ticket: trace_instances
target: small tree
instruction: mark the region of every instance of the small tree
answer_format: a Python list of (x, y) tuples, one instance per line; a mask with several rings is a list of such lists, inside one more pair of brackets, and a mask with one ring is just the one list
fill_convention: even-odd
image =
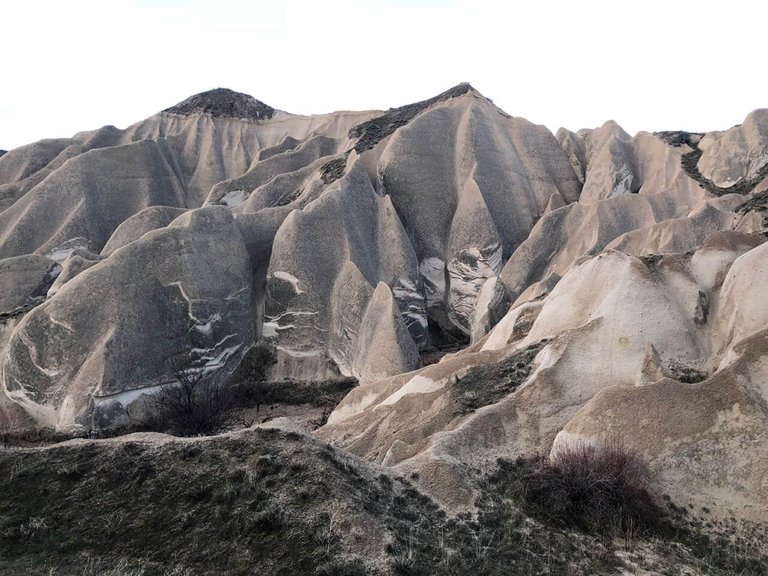
[(216, 434), (227, 429), (235, 416), (237, 407), (235, 392), (223, 379), (219, 374), (200, 368), (194, 368), (177, 361), (174, 365), (174, 382), (166, 385), (158, 392), (151, 396), (149, 403), (157, 412), (156, 416), (160, 425), (172, 432), (182, 436), (192, 436)]

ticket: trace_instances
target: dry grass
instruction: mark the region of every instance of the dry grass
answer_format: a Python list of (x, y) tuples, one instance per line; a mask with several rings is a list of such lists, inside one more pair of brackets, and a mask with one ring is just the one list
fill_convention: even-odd
[[(543, 464), (530, 461), (504, 462), (477, 486), (480, 495), (475, 513), (451, 517), (407, 481), (306, 435), (275, 430), (256, 429), (219, 436), (189, 440), (156, 435), (72, 443), (44, 448), (0, 450), (0, 574), (150, 576), (273, 574), (453, 576), (507, 576), (511, 574), (616, 574), (626, 550), (648, 551), (647, 557), (633, 553), (633, 565), (657, 573), (689, 573), (761, 575), (762, 560), (742, 545), (708, 538), (690, 528), (668, 537), (649, 537), (639, 530), (630, 541), (601, 532), (586, 531), (526, 513), (525, 487)], [(617, 471), (624, 483), (638, 475), (631, 461), (613, 458), (602, 468)], [(558, 470), (584, 470), (584, 459), (594, 462), (592, 454), (567, 466), (561, 461)]]
[(533, 460), (524, 478), (524, 494), (525, 510), (530, 514), (561, 526), (574, 527), (589, 533), (615, 533), (627, 537), (640, 533), (655, 534), (663, 527), (664, 513), (650, 493), (650, 473), (642, 458), (619, 442), (615, 441), (595, 446), (585, 442), (575, 442), (561, 448), (550, 457), (539, 457)]

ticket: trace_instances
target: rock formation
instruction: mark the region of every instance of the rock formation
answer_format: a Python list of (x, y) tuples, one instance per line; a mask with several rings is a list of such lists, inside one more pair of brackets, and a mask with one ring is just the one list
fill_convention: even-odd
[(175, 357), (184, 356), (196, 370), (231, 372), (260, 337), (274, 341), (278, 356), (270, 377), (314, 381), (344, 374), (362, 382), (335, 410), (319, 435), (368, 459), (418, 475), (420, 485), (456, 510), (471, 504), (474, 471), (504, 457), (548, 451), (563, 443), (621, 435), (650, 459), (667, 491), (724, 513), (765, 520), (768, 405), (767, 318), (760, 291), (766, 282), (765, 214), (768, 189), (768, 110), (756, 110), (739, 127), (707, 134), (676, 132), (628, 134), (612, 121), (596, 129), (551, 131), (505, 113), (466, 83), (428, 100), (392, 110), (301, 116), (277, 110), (253, 98), (222, 89), (201, 93), (123, 130), (110, 127), (19, 147), (0, 156), (0, 410), (37, 426), (69, 431), (111, 428), (125, 421), (133, 403), (169, 381)]

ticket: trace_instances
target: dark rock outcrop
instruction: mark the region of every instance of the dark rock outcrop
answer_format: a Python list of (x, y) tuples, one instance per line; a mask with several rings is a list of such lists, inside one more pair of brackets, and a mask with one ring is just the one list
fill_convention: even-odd
[(222, 117), (252, 120), (268, 120), (275, 114), (276, 110), (251, 96), (224, 88), (218, 88), (194, 95), (163, 111), (169, 113), (185, 115), (200, 113), (207, 114), (216, 117)]

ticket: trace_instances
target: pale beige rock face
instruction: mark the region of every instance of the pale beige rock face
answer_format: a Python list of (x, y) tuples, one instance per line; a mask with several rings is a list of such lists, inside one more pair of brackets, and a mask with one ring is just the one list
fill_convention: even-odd
[[(461, 85), (431, 100), (386, 112), (343, 112), (307, 117), (280, 112), (238, 95), (261, 111), (253, 118), (203, 110), (167, 110), (122, 130), (110, 127), (22, 147), (0, 156), (0, 411), (21, 423), (72, 431), (118, 425), (135, 400), (169, 380), (169, 356), (189, 351), (201, 369), (230, 371), (258, 337), (272, 338), (279, 353), (272, 377), (318, 380), (345, 373), (361, 379), (317, 434), (365, 457), (406, 473), (417, 472), (420, 484), (456, 510), (471, 504), (473, 477), (499, 458), (550, 451), (556, 443), (621, 434), (650, 459), (668, 493), (726, 514), (759, 519), (765, 509), (768, 317), (763, 297), (766, 275), (764, 169), (768, 162), (768, 114), (758, 109), (739, 127), (703, 135), (628, 134), (612, 121), (594, 129), (556, 133), (504, 113), (468, 85)], [(425, 367), (419, 352), (454, 338), (471, 344)], [(697, 146), (702, 155), (694, 171), (688, 161)], [(692, 375), (706, 379), (694, 384), (674, 380)]]
[(38, 255), (28, 255), (0, 260), (0, 318), (14, 316), (44, 301), (49, 288), (61, 272), (61, 266), (49, 259)]
[(102, 258), (98, 255), (79, 248), (73, 251), (61, 264), (61, 271), (47, 292), (47, 297), (51, 298), (60, 290), (62, 286), (84, 271), (98, 263)]
[(357, 340), (358, 355), (355, 363), (356, 371), (363, 380), (370, 381), (396, 374), (407, 372), (421, 365), (417, 348), (409, 334), (390, 289), (384, 282), (379, 282), (369, 302), (361, 322)]
[(587, 162), (586, 174), (584, 184), (580, 198), (580, 202), (590, 202), (620, 195), (634, 193), (640, 189), (640, 183), (635, 167), (634, 153), (630, 136), (613, 121), (605, 123), (601, 128), (590, 131), (584, 136)]
[[(91, 132), (83, 132), (68, 140), (47, 140), (12, 151), (2, 157), (0, 164), (0, 208), (6, 208), (0, 215), (0, 255), (4, 257), (34, 252), (47, 254), (70, 238), (81, 238), (81, 246), (98, 253), (121, 222), (146, 207), (160, 205), (182, 208), (200, 207), (215, 184), (241, 176), (258, 162), (260, 150), (274, 147), (289, 137), (303, 139), (318, 132), (329, 138), (344, 139), (352, 126), (371, 117), (372, 112), (342, 113), (308, 117), (279, 114), (268, 121), (258, 122), (198, 114), (184, 115), (162, 112), (124, 130), (108, 127)], [(286, 159), (275, 162), (286, 170), (291, 163)]]
[(583, 185), (585, 176), (585, 171), (587, 166), (586, 145), (582, 136), (564, 128), (560, 128), (556, 134), (556, 137), (560, 145), (566, 153), (573, 169), (580, 183)]
[[(691, 148), (669, 146), (652, 134), (642, 132), (631, 139), (616, 123), (608, 122), (602, 128), (574, 133), (563, 130), (559, 131), (559, 138), (574, 165), (583, 166), (587, 175), (579, 202), (545, 213), (519, 248), (506, 263), (499, 277), (515, 300), (536, 283), (555, 276), (562, 277), (580, 257), (594, 255), (607, 247), (619, 249), (637, 255), (682, 252), (696, 250), (708, 235), (719, 230), (730, 229), (743, 218), (734, 212), (744, 198), (739, 194), (712, 199), (681, 167), (681, 155)], [(743, 227), (755, 229), (755, 223), (744, 222)]]
[(2, 367), (4, 391), (40, 424), (63, 429), (100, 427), (100, 419), (118, 419), (143, 389), (166, 381), (173, 368), (169, 361), (177, 354), (192, 347), (197, 364), (215, 369), (242, 354), (253, 341), (251, 304), (249, 299), (251, 283), (250, 261), (244, 244), (226, 208), (206, 208), (183, 216), (169, 227), (148, 234), (67, 282), (52, 298), (26, 315), (14, 330), (4, 354)]
[[(280, 228), (275, 238), (267, 278), (266, 326), (277, 337), (279, 360), (276, 370), (296, 378), (303, 379), (330, 376), (336, 371), (359, 376), (366, 374), (357, 364), (333, 365), (332, 358), (351, 354), (351, 350), (330, 350), (329, 346), (333, 337), (327, 327), (337, 321), (333, 318), (334, 304), (331, 299), (340, 274), (348, 275), (350, 262), (372, 289), (380, 282), (416, 286), (418, 281), (416, 259), (405, 232), (389, 199), (376, 194), (362, 165), (351, 158), (349, 172), (305, 209), (292, 212)], [(407, 331), (391, 344), (406, 350), (415, 346)], [(404, 367), (397, 360), (387, 372), (382, 364), (377, 367), (376, 372), (397, 373)], [(364, 309), (369, 303), (358, 300), (348, 303), (355, 309)], [(409, 369), (418, 366), (418, 358), (410, 357)], [(364, 296), (366, 290), (353, 290), (349, 295)]]
[(698, 168), (704, 176), (723, 188), (728, 188), (741, 181), (755, 178), (768, 161), (768, 109), (759, 109), (749, 114), (742, 124), (723, 132), (712, 133), (703, 138), (700, 147), (705, 150), (698, 164)]
[[(768, 325), (768, 309), (765, 305), (765, 291), (768, 280), (768, 245), (763, 244), (742, 255), (733, 262), (723, 283), (716, 312), (718, 329), (725, 352), (729, 351), (741, 341), (765, 329)], [(724, 363), (731, 355), (725, 354)], [(768, 402), (768, 393), (764, 398)]]
[(151, 206), (141, 210), (122, 222), (112, 234), (101, 252), (103, 256), (108, 256), (117, 249), (129, 244), (149, 231), (165, 227), (187, 210), (168, 206)]
[(665, 379), (640, 387), (609, 387), (598, 393), (565, 427), (556, 439), (554, 448), (578, 440), (596, 441), (617, 436), (625, 438), (625, 442), (648, 458), (661, 484), (659, 488), (679, 501), (693, 501), (696, 505), (706, 507), (723, 516), (732, 515), (765, 522), (768, 505), (768, 459), (768, 415), (765, 390), (758, 398), (751, 394), (757, 371), (762, 382), (766, 366), (766, 335), (765, 331), (739, 345), (739, 359), (701, 384), (687, 384)]
[(471, 330), (471, 313), (484, 281), (499, 273), (503, 262), (524, 240), (553, 197), (563, 204), (574, 202), (578, 196), (579, 183), (568, 159), (550, 132), (521, 119), (502, 116), (496, 107), (475, 93), (471, 92), (426, 111), (392, 136), (382, 154), (378, 169), (382, 182), (382, 191), (389, 194), (411, 240), (420, 263), (425, 272), (423, 282), (433, 284), (444, 280), (449, 293), (447, 300), (434, 298), (428, 302), (434, 316), (447, 315), (449, 325), (469, 334)]

